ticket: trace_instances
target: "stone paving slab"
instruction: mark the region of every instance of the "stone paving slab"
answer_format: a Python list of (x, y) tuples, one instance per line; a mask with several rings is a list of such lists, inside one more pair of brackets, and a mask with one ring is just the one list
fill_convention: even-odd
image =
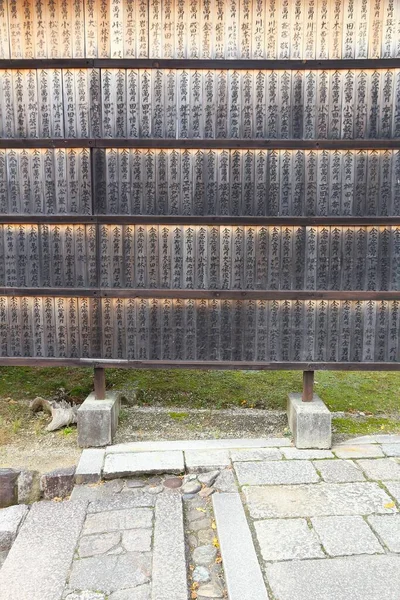
[(397, 459), (389, 458), (385, 458), (383, 459), (370, 459), (358, 460), (357, 462), (367, 476), (368, 478), (379, 481), (382, 480), (394, 480), (392, 481), (400, 480), (400, 463), (395, 460)]
[(74, 589), (84, 589), (100, 591), (108, 594), (126, 588), (133, 588), (145, 584), (150, 580), (151, 570), (151, 553), (139, 553), (133, 552), (131, 553), (116, 555), (103, 555), (74, 561), (69, 582), (70, 587)]
[(111, 497), (93, 501), (89, 503), (88, 509), (88, 513), (95, 513), (108, 511), (112, 511), (118, 509), (129, 509), (139, 507), (153, 507), (155, 504), (155, 499), (154, 495), (139, 490), (135, 490), (135, 493), (115, 494)]
[(325, 459), (334, 458), (333, 454), (330, 450), (312, 449), (283, 448), (282, 451), (286, 459), (306, 460), (315, 459)]
[(277, 448), (256, 448), (254, 449), (245, 449), (233, 450), (230, 452), (231, 460), (239, 462), (246, 461), (278, 460), (282, 460), (282, 452)]
[(398, 434), (376, 434), (378, 435), (374, 435), (374, 438), (377, 443), (382, 444), (400, 444), (400, 435)]
[(325, 556), (315, 532), (309, 528), (306, 519), (270, 519), (265, 521), (259, 521), (255, 522), (255, 528), (258, 542), (261, 550), (262, 556), (265, 561), (274, 561), (299, 559), (324, 558)]
[(136, 529), (151, 528), (153, 519), (153, 510), (149, 508), (136, 508), (129, 509), (110, 511), (102, 513), (88, 514), (86, 520), (83, 531), (84, 535), (88, 535), (98, 533), (103, 533), (115, 531)]
[(262, 462), (240, 462), (234, 463), (236, 474), (240, 485), (265, 485), (314, 483), (319, 481), (319, 477), (314, 467), (311, 462), (303, 461), (266, 461)]
[(361, 482), (337, 484), (323, 482), (315, 485), (259, 486), (243, 488), (246, 500), (251, 516), (256, 519), (271, 518), (306, 517), (340, 515), (369, 515), (373, 513), (386, 514), (397, 512), (397, 507), (388, 508), (385, 506), (393, 504), (391, 499), (377, 483), (371, 482)]
[(261, 571), (253, 544), (250, 531), (239, 493), (221, 493), (213, 495), (213, 504), (225, 575), (229, 600), (268, 600), (268, 595), (264, 583)]
[(368, 517), (368, 521), (372, 527), (390, 551), (400, 553), (400, 514), (393, 515), (373, 515)]
[(395, 444), (393, 443), (389, 444), (382, 444), (381, 447), (385, 455), (391, 457), (400, 457), (400, 444), (398, 443)]
[(0, 571), (0, 600), (60, 600), (76, 546), (82, 527), (86, 510), (86, 502), (68, 502), (56, 503), (42, 502), (33, 505), (20, 532), (9, 553), (7, 558)]
[(185, 471), (183, 453), (180, 451), (165, 451), (161, 452), (147, 452), (115, 453), (106, 455), (103, 471), (103, 476), (106, 480), (118, 477), (125, 477), (146, 474), (157, 474), (168, 473), (179, 474)]
[(276, 447), (293, 446), (290, 438), (281, 438), (256, 438), (195, 440), (157, 441), (152, 441), (134, 442), (114, 445), (106, 447), (106, 454), (116, 453), (137, 452), (154, 452), (175, 451), (198, 450), (231, 449), (240, 449), (257, 448)]
[(229, 451), (224, 449), (217, 450), (189, 450), (185, 451), (185, 462), (188, 472), (202, 472), (221, 467), (225, 467), (231, 465), (230, 455)]
[[(368, 525), (361, 516), (334, 516), (330, 517), (316, 517), (311, 519), (312, 524), (326, 551), (331, 557), (362, 554), (375, 554), (383, 553), (384, 551), (377, 538)], [(394, 515), (387, 515), (391, 517)]]
[(276, 563), (266, 567), (266, 575), (275, 597), (280, 600), (399, 600), (400, 580), (400, 556), (363, 556), (339, 558), (320, 560), (297, 561)]
[(385, 457), (380, 447), (376, 444), (371, 444), (361, 445), (354, 444), (350, 441), (349, 445), (342, 445), (334, 446), (332, 450), (338, 458), (346, 459), (367, 458), (378, 458)]
[(105, 456), (105, 449), (92, 449), (83, 449), (75, 474), (75, 483), (79, 484), (94, 483), (98, 482), (101, 478), (103, 465)]
[(28, 506), (24, 505), (16, 505), (4, 509), (0, 509), (0, 533), (8, 532), (15, 536), (21, 523), (22, 523), (28, 512)]
[(188, 595), (185, 553), (185, 544), (183, 524), (183, 511), (181, 495), (177, 492), (172, 491), (163, 494), (157, 498), (155, 514), (154, 546), (152, 586), (152, 600), (165, 600), (170, 598), (176, 600), (187, 600)]
[(351, 460), (340, 460), (342, 459), (333, 460), (327, 459), (329, 460), (319, 460), (314, 462), (314, 466), (320, 474), (323, 480), (330, 483), (341, 483), (361, 481), (365, 481), (365, 478), (361, 469)]
[(400, 504), (400, 482), (393, 481), (386, 481), (385, 480), (384, 485), (397, 502)]

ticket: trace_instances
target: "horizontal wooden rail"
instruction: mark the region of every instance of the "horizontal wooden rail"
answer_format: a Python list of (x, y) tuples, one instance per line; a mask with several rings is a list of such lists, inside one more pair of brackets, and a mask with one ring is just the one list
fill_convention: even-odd
[(211, 139), (207, 138), (199, 139), (154, 138), (74, 138), (68, 139), (64, 138), (1, 138), (0, 143), (0, 149), (83, 148), (127, 148), (150, 149), (245, 149), (306, 150), (373, 150), (400, 149), (400, 139), (317, 139), (291, 139)]
[(248, 225), (267, 226), (302, 226), (306, 227), (317, 226), (339, 226), (396, 226), (400, 225), (400, 216), (368, 216), (364, 217), (354, 216), (232, 216), (166, 215), (42, 215), (10, 214), (0, 215), (0, 224), (80, 224), (133, 225), (137, 224), (148, 225), (207, 225), (244, 226)]
[(243, 290), (239, 289), (231, 290), (179, 289), (165, 288), (161, 289), (111, 288), (66, 288), (20, 287), (16, 288), (6, 287), (0, 287), (0, 296), (23, 297), (90, 297), (109, 298), (186, 299), (212, 299), (253, 300), (358, 300), (366, 301), (371, 300), (400, 300), (400, 291), (396, 291), (330, 290)]
[(117, 368), (158, 369), (169, 369), (174, 368), (216, 370), (289, 370), (312, 371), (320, 370), (349, 371), (400, 371), (400, 363), (392, 362), (260, 362), (238, 361), (211, 361), (147, 360), (133, 360), (86, 358), (12, 357), (0, 357), (0, 366), (65, 367)]
[(62, 68), (66, 69), (79, 68), (114, 68), (123, 69), (127, 68), (138, 69), (180, 69), (231, 70), (252, 70), (256, 69), (269, 70), (329, 70), (352, 69), (371, 69), (400, 68), (400, 58), (356, 59), (315, 59), (311, 60), (277, 59), (174, 59), (152, 58), (56, 58), (48, 59), (0, 59), (0, 69), (31, 69)]

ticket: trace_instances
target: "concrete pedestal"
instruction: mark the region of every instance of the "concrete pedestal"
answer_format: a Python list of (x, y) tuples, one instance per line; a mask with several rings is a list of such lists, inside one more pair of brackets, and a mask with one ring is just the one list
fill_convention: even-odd
[(83, 448), (92, 447), (100, 447), (112, 444), (113, 438), (118, 424), (118, 420), (121, 403), (121, 397), (119, 392), (106, 392), (106, 398), (102, 400), (96, 399), (93, 391), (87, 398), (78, 410), (78, 445)]
[(327, 449), (331, 447), (332, 436), (331, 413), (323, 402), (315, 393), (311, 402), (303, 402), (301, 394), (289, 394), (287, 410), (289, 426), (293, 434), (295, 444), (297, 448), (308, 449)]

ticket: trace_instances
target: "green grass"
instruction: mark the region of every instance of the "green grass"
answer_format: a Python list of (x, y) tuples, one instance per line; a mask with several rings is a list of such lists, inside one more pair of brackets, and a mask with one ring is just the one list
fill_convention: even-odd
[[(120, 388), (128, 395), (134, 396), (139, 405), (157, 405), (187, 408), (223, 408), (235, 406), (255, 408), (285, 409), (287, 393), (302, 390), (302, 373), (298, 371), (232, 371), (162, 370), (139, 370), (107, 369), (106, 374), (107, 388)], [(396, 414), (400, 412), (400, 372), (350, 372), (320, 371), (315, 374), (315, 390), (324, 400), (332, 411), (362, 411), (373, 414)], [(38, 395), (50, 398), (59, 387), (64, 387), (76, 401), (82, 401), (93, 388), (92, 370), (84, 368), (52, 368), (0, 367), (0, 398), (32, 399)]]
[[(131, 400), (143, 406), (162, 406), (176, 408), (170, 414), (171, 420), (185, 420), (187, 408), (222, 408), (237, 407), (273, 409), (285, 409), (288, 392), (300, 392), (302, 388), (302, 373), (298, 371), (226, 371), (164, 370), (140, 370), (106, 369), (107, 388), (120, 388)], [(348, 372), (320, 371), (315, 374), (315, 390), (323, 399), (332, 411), (358, 412), (363, 411), (367, 418), (347, 419), (335, 419), (336, 432), (359, 435), (376, 431), (389, 432), (400, 431), (400, 372)], [(27, 402), (38, 395), (50, 398), (58, 388), (64, 387), (75, 401), (82, 401), (93, 388), (93, 371), (88, 368), (54, 368), (0, 367), (0, 415), (0, 444), (14, 436), (32, 430), (38, 435), (45, 435), (42, 431), (45, 418), (40, 413), (32, 417)], [(121, 423), (128, 417), (123, 411), (121, 415)]]

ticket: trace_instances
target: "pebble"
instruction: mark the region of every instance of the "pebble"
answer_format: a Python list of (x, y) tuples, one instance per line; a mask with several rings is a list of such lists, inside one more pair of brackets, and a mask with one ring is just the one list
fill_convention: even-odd
[(214, 483), (219, 474), (219, 470), (215, 470), (210, 472), (199, 474), (198, 479), (200, 482), (208, 487), (212, 486)]
[(171, 489), (175, 489), (181, 487), (182, 485), (182, 479), (178, 477), (173, 477), (164, 480), (164, 486)]
[(214, 489), (209, 487), (206, 487), (199, 491), (199, 496), (203, 498), (206, 498), (213, 494), (215, 491)]
[(196, 479), (197, 479), (197, 475), (194, 473), (189, 474), (185, 475), (184, 480), (185, 483), (188, 482), (192, 481)]
[(210, 582), (199, 586), (197, 591), (198, 597), (207, 598), (223, 598), (223, 591), (220, 586), (217, 582)]
[(185, 494), (195, 494), (200, 491), (202, 486), (201, 485), (198, 481), (192, 481), (185, 483), (182, 487), (182, 492)]
[(155, 485), (157, 486), (152, 486), (148, 487), (148, 493), (155, 495), (161, 493), (163, 490), (163, 486), (161, 485)]
[(193, 581), (200, 583), (206, 583), (210, 581), (210, 576), (209, 572), (206, 568), (202, 566), (199, 566), (194, 569), (192, 576)]
[(202, 518), (202, 519), (192, 522), (189, 527), (191, 531), (198, 531), (210, 528), (211, 526), (211, 522), (209, 518)]
[(217, 554), (217, 550), (211, 543), (206, 545), (200, 546), (195, 549), (193, 553), (193, 560), (196, 565), (207, 566), (212, 563), (215, 559)]
[(128, 479), (126, 482), (126, 487), (129, 488), (140, 488), (145, 486), (145, 482), (142, 480), (132, 479)]

